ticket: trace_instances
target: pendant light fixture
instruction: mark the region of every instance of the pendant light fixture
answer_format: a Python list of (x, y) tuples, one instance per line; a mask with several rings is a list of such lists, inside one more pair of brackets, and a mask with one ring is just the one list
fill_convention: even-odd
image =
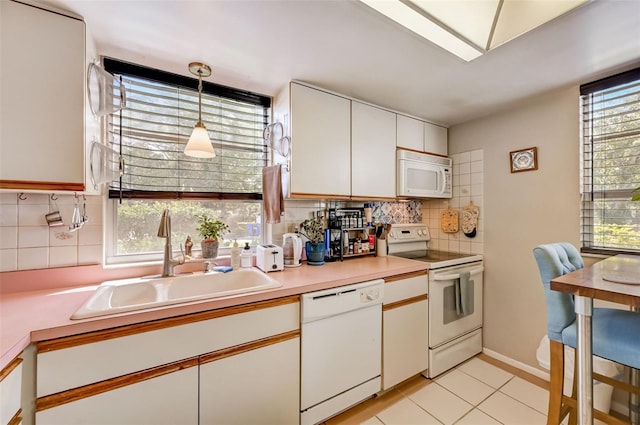
[(198, 120), (190, 137), (184, 151), (185, 155), (201, 158), (211, 158), (216, 157), (212, 144), (202, 120), (202, 78), (210, 76), (212, 72), (209, 66), (200, 62), (193, 62), (189, 64), (189, 69), (192, 74), (197, 75), (199, 80), (198, 89)]

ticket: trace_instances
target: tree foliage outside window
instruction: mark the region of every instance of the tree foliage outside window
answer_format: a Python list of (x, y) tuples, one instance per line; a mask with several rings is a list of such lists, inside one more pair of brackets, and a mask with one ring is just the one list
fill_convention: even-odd
[(600, 81), (581, 87), (582, 101), (583, 164), (582, 183), (582, 251), (593, 252), (623, 252), (640, 253), (640, 203), (631, 201), (634, 189), (640, 186), (640, 68), (624, 74)]

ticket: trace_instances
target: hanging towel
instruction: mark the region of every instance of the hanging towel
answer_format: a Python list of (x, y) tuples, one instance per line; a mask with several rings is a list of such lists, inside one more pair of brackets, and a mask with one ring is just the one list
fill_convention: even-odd
[(456, 313), (461, 317), (473, 313), (473, 282), (470, 278), (470, 272), (461, 272), (459, 278), (455, 280)]
[(275, 165), (273, 166), (264, 167), (262, 171), (262, 181), (263, 201), (266, 223), (280, 223), (280, 218), (284, 211), (284, 201), (282, 188), (281, 171), (281, 165)]

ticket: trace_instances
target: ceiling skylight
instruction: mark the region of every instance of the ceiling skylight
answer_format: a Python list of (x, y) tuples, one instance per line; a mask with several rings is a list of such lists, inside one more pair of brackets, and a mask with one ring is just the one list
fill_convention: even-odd
[(367, 5), (410, 30), (465, 60), (470, 61), (492, 49), (525, 33), (590, 0), (359, 0)]

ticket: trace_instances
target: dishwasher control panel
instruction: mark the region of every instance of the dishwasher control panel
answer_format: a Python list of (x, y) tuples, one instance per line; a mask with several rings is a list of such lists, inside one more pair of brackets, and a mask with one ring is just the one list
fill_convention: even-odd
[(302, 323), (309, 322), (359, 309), (367, 308), (382, 303), (384, 292), (384, 282), (381, 278), (376, 280), (303, 294), (301, 297), (301, 315)]

